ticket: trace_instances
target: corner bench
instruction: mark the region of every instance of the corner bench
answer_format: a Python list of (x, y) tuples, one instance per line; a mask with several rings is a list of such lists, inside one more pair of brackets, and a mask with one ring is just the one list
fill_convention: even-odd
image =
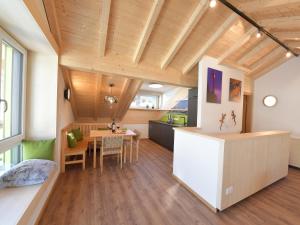
[[(64, 151), (64, 156), (62, 160), (64, 165), (62, 169), (62, 172), (65, 172), (65, 166), (71, 164), (76, 164), (81, 163), (82, 165), (82, 169), (85, 170), (86, 151), (89, 146), (88, 145), (88, 140), (86, 139), (83, 140), (77, 143), (76, 147), (72, 148), (67, 147)], [(70, 156), (81, 156), (81, 159), (74, 159), (76, 160), (69, 159), (67, 159), (72, 157)]]

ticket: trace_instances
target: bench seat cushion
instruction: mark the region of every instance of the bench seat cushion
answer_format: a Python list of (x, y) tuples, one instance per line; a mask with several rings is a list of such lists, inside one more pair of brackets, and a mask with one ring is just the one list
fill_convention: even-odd
[(34, 159), (30, 159), (32, 160), (26, 160), (18, 164), (7, 171), (0, 176), (0, 188), (9, 187), (17, 187), (31, 185), (40, 184), (47, 180), (47, 179), (49, 175), (54, 169), (56, 167), (56, 163), (52, 161), (48, 160)]

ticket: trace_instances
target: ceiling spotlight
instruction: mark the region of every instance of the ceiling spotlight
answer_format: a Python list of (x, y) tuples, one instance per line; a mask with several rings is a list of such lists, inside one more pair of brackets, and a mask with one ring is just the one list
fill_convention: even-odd
[(210, 0), (209, 6), (211, 7), (209, 8), (214, 8), (215, 7), (217, 3), (216, 0)]
[(164, 87), (163, 86), (163, 85), (156, 83), (152, 83), (148, 85), (150, 86), (148, 87), (156, 89)]
[(292, 54), (289, 50), (286, 54), (286, 57), (289, 58), (293, 55)]
[(258, 31), (256, 35), (256, 38), (261, 38), (262, 34), (261, 31)]

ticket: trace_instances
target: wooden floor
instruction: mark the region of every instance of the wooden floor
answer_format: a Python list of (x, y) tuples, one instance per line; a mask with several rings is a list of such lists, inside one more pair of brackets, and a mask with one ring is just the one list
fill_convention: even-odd
[(100, 176), (99, 164), (97, 169), (92, 169), (90, 157), (87, 171), (81, 171), (79, 167), (72, 167), (59, 177), (56, 187), (51, 197), (40, 222), (41, 225), (92, 225), (96, 224), (115, 225), (142, 225), (146, 224), (161, 225), (256, 225), (279, 225), (300, 224), (300, 170), (290, 168), (288, 177), (274, 184), (221, 213), (214, 214), (204, 205), (184, 188), (178, 184), (172, 176), (172, 153), (148, 140), (141, 141), (140, 161), (131, 165), (127, 164), (122, 170), (117, 166), (114, 158), (104, 159), (104, 174)]

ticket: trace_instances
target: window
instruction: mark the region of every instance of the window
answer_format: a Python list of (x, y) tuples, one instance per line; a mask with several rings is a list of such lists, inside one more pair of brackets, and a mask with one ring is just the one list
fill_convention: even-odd
[(159, 107), (159, 102), (160, 96), (158, 95), (150, 94), (146, 93), (142, 93), (137, 95), (131, 104), (131, 108), (141, 108), (158, 109)]
[(21, 160), (20, 156), (21, 148), (19, 145), (24, 136), (24, 118), (25, 76), (26, 50), (19, 45), (19, 44), (0, 28), (0, 95), (0, 172), (15, 164)]

